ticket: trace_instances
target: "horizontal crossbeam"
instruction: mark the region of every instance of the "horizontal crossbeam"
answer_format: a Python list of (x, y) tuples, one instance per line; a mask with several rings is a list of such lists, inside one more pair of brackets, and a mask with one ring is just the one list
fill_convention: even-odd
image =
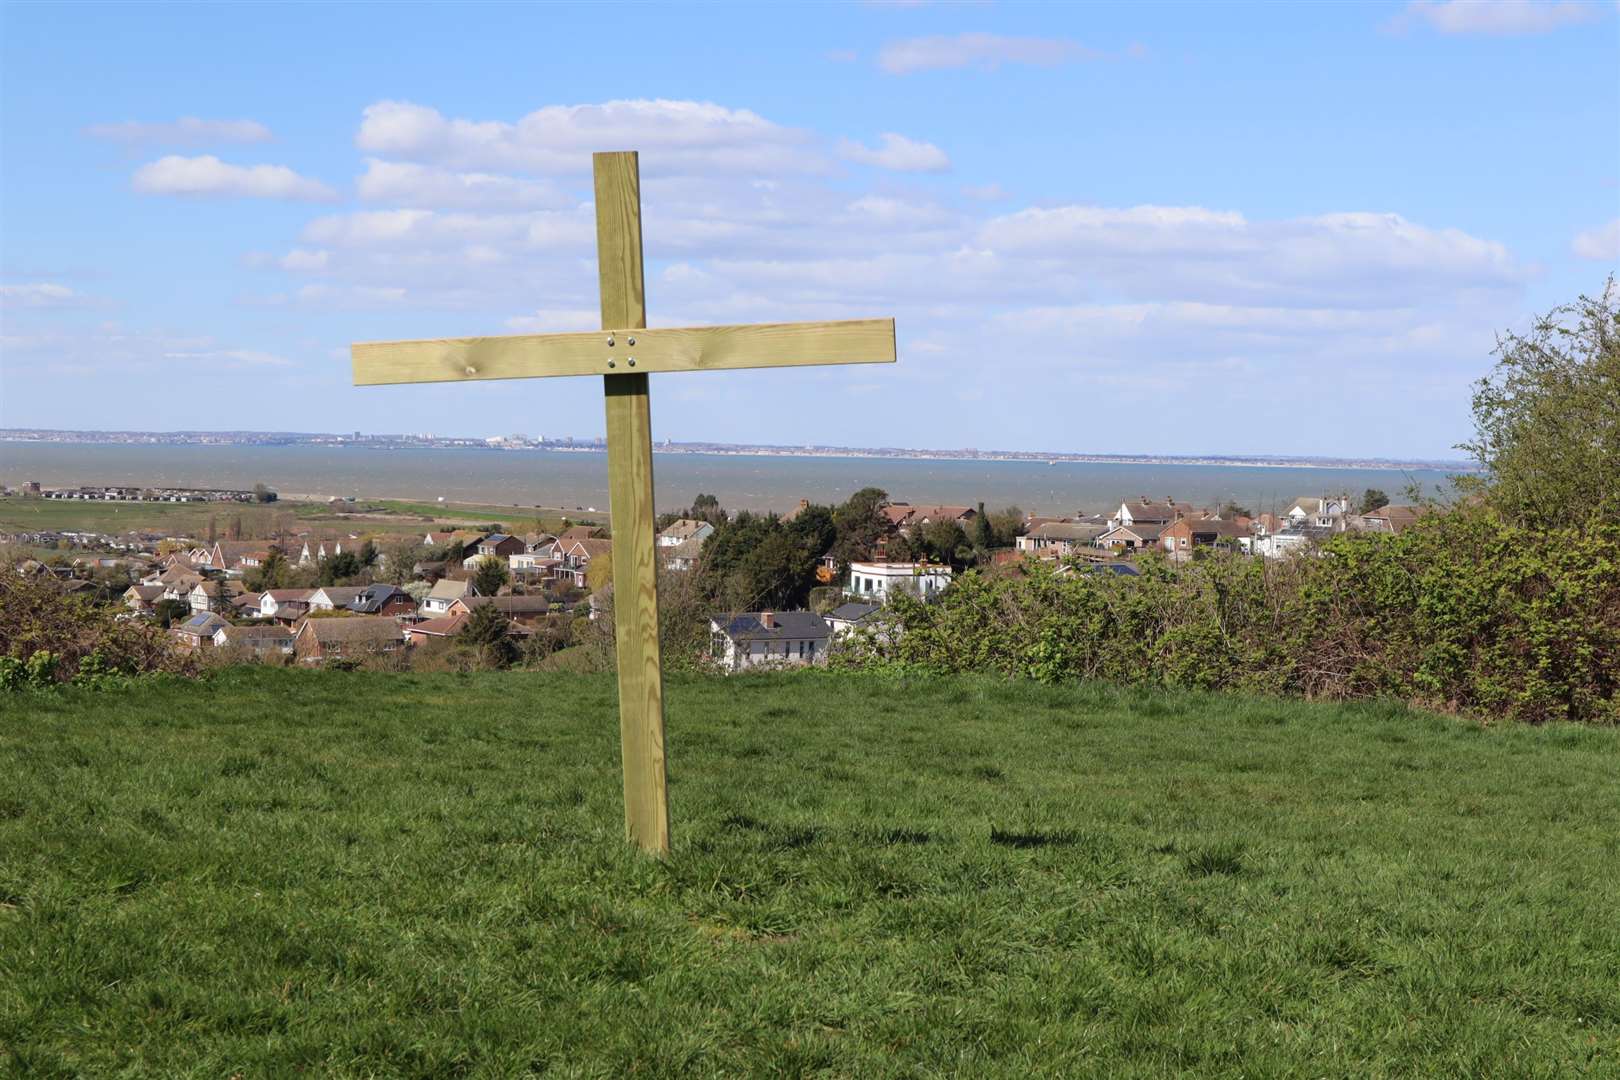
[(894, 320), (882, 319), (679, 328), (609, 330), (580, 333), (501, 336), (355, 344), (351, 347), (354, 385), (400, 384), (584, 375), (601, 375), (892, 362), (896, 359)]

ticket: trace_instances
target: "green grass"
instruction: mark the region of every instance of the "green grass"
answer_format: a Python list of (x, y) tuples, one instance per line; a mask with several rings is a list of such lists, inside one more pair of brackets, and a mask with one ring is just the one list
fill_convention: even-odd
[(837, 676), (672, 680), (668, 693), (675, 857), (658, 864), (623, 847), (612, 679), (570, 675), (402, 676), (262, 671), (116, 693), (12, 698), (0, 710), (0, 1073), (99, 1076), (800, 1075), (853, 1076), (1620, 1076), (1620, 731), (1565, 727), (1492, 729), (1385, 705), (1336, 707), (1215, 696), (958, 680), (907, 683)]

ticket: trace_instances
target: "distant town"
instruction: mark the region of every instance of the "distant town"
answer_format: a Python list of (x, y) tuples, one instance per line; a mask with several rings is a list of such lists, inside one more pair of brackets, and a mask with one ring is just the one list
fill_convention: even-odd
[[(1468, 471), (1474, 466), (1462, 460), (1442, 460), (1249, 455), (1100, 454), (1063, 450), (1020, 451), (970, 448), (946, 449), (804, 445), (740, 444), (664, 440), (655, 446), (658, 453), (679, 454), (1010, 461), (1216, 466)], [(378, 434), (234, 431), (93, 431), (0, 428), (0, 442), (137, 445), (278, 446), (362, 447), (370, 449), (479, 449), (495, 451), (606, 452), (603, 436), (503, 434), (480, 438), (421, 433)]]

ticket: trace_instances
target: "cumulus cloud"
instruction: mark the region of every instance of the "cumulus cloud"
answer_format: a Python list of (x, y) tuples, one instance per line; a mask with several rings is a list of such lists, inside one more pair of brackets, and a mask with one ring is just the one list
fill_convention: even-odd
[(513, 209), (567, 206), (573, 201), (549, 182), (484, 172), (460, 172), (409, 162), (395, 162), (369, 159), (366, 172), (356, 181), (360, 198), (374, 202), (386, 202), (414, 207)]
[(140, 167), (134, 174), (133, 183), (136, 190), (148, 194), (217, 197), (241, 197), (312, 201), (332, 201), (336, 199), (335, 191), (323, 183), (302, 176), (286, 166), (264, 164), (245, 166), (226, 163), (211, 155), (192, 157), (169, 155)]
[(546, 106), (514, 122), (447, 118), (436, 109), (407, 102), (385, 101), (366, 107), (356, 141), (360, 149), (379, 156), (471, 169), (569, 174), (588, 171), (592, 151), (635, 148), (642, 150), (644, 171), (671, 173), (764, 173), (820, 170), (826, 166), (822, 155), (813, 149), (808, 133), (773, 123), (748, 110), (727, 108), (713, 103), (667, 100), (618, 100), (600, 104)]
[(960, 34), (927, 36), (890, 42), (881, 49), (878, 59), (879, 67), (891, 74), (909, 74), (921, 71), (972, 67), (992, 71), (1006, 63), (1050, 67), (1078, 61), (1100, 59), (1103, 54), (1068, 39), (1006, 36), (980, 32), (966, 32)]
[(934, 144), (910, 139), (897, 133), (882, 133), (878, 147), (869, 147), (849, 139), (840, 140), (839, 156), (858, 163), (896, 171), (915, 172), (941, 172), (949, 169), (950, 161), (945, 152)]
[(294, 249), (278, 260), (277, 265), (286, 270), (298, 272), (309, 272), (325, 270), (330, 262), (330, 253), (324, 250)]
[(277, 353), (220, 341), (207, 335), (187, 335), (159, 329), (130, 328), (115, 322), (92, 327), (57, 329), (7, 335), (1, 344), (6, 361), (25, 360), (28, 375), (137, 375), (170, 374), (180, 371), (200, 375), (295, 366), (292, 360)]
[(0, 284), (0, 307), (37, 309), (71, 307), (83, 303), (85, 298), (70, 287), (50, 282), (34, 282), (35, 283)]
[(1577, 256), (1588, 259), (1612, 261), (1620, 260), (1620, 218), (1615, 218), (1607, 223), (1579, 233), (1573, 238), (1572, 249)]
[(219, 143), (257, 143), (272, 139), (270, 128), (254, 120), (208, 120), (195, 117), (183, 117), (176, 121), (148, 123), (132, 121), (91, 125), (84, 132), (92, 138), (133, 145), (193, 145)]
[(1414, 0), (1388, 25), (1399, 32), (1419, 23), (1440, 33), (1452, 35), (1475, 34), (1506, 36), (1542, 33), (1595, 20), (1600, 14), (1598, 5), (1581, 0)]

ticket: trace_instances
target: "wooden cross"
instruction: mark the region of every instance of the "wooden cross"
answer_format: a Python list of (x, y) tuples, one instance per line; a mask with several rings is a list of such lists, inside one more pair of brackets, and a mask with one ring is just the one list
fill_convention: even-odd
[(649, 373), (856, 363), (893, 363), (896, 357), (893, 319), (646, 329), (638, 157), (635, 151), (593, 154), (602, 332), (524, 335), (355, 344), (351, 349), (355, 385), (466, 381), (594, 374), (604, 375), (611, 511), (615, 625), (627, 838), (646, 852), (666, 854), (670, 843), (657, 595)]

